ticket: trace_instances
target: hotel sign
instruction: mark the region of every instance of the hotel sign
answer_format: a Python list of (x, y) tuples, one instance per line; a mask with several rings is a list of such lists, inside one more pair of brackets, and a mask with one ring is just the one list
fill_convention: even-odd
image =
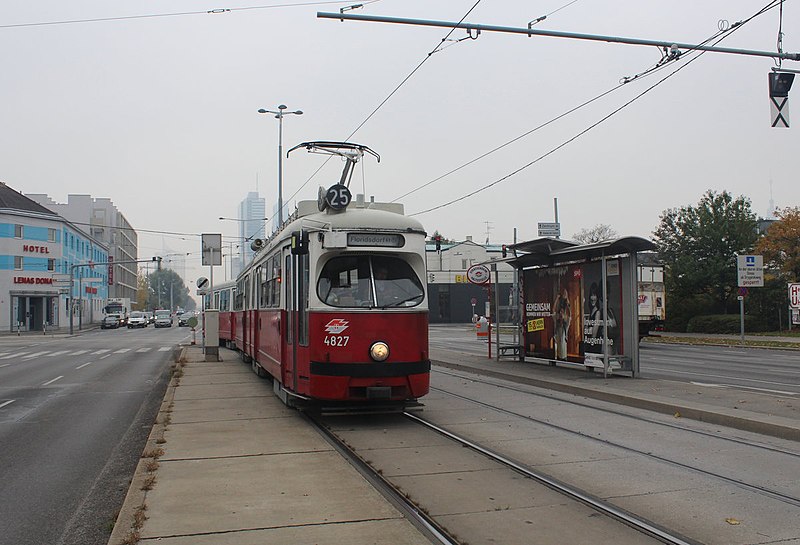
[(44, 246), (31, 245), (25, 244), (23, 247), (23, 252), (33, 253), (46, 254), (50, 254), (50, 250), (48, 247)]

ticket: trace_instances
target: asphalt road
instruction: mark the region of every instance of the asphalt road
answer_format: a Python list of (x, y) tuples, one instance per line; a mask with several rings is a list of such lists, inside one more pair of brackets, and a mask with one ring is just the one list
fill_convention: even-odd
[(28, 545), (57, 544), (105, 545), (166, 388), (173, 348), (190, 334), (187, 328), (155, 329), (151, 327), (144, 329), (95, 330), (72, 338), (0, 337), (0, 509), (0, 544)]
[[(680, 381), (712, 386), (722, 386), (761, 392), (767, 394), (800, 396), (800, 353), (795, 350), (673, 344), (649, 343), (645, 342), (640, 343), (640, 368), (642, 377)], [(430, 345), (434, 347), (488, 356), (487, 342), (478, 339), (474, 331), (466, 325), (435, 325), (430, 328)], [(500, 343), (511, 344), (513, 339), (511, 335), (503, 335)], [(493, 335), (492, 344), (496, 343)]]

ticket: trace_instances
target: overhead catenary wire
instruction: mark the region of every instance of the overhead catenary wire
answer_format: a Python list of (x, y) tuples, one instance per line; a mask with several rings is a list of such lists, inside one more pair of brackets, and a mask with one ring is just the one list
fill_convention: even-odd
[[(409, 81), (414, 75), (431, 57), (435, 53), (441, 50), (441, 44), (448, 40), (451, 35), (455, 32), (456, 28), (454, 26), (437, 44), (417, 65), (372, 111), (349, 135), (344, 141), (348, 141), (391, 99), (403, 85)], [(296, 196), (322, 169), (330, 160), (332, 156), (329, 156), (323, 162), (312, 174), (289, 198), (289, 201)], [(477, 7), (481, 0), (477, 0), (472, 6), (460, 19), (459, 23), (463, 22), (466, 17)]]
[[(576, 140), (609, 119), (641, 98), (699, 58), (708, 51), (701, 50), (697, 52), (696, 56), (690, 59), (684, 64), (608, 114), (550, 150), (508, 174), (490, 183), (450, 201), (409, 215), (410, 216), (417, 216), (441, 209), (469, 198), (499, 184), (530, 167)], [(714, 46), (752, 20), (781, 4), (783, 0), (773, 0), (751, 16), (723, 31), (718, 32), (715, 36), (720, 37), (714, 42)], [(713, 37), (702, 42), (705, 43), (715, 38)]]
[(131, 20), (202, 15), (213, 14), (218, 14), (237, 11), (269, 9), (279, 9), (336, 4), (341, 4), (341, 1), (326, 0), (324, 1), (274, 4), (270, 5), (224, 8), (206, 10), (166, 13), (156, 13), (125, 16), (90, 18), (66, 20), (33, 22), (28, 23), (6, 24), (0, 25), (0, 29), (32, 27), (61, 25), (109, 22)]

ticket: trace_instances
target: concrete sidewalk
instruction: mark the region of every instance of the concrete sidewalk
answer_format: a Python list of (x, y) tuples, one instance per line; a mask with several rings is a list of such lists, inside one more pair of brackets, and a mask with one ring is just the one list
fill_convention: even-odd
[(421, 545), (430, 543), (390, 504), (316, 432), (311, 429), (298, 411), (285, 407), (273, 394), (269, 383), (257, 377), (232, 351), (220, 348), (221, 362), (205, 362), (200, 346), (184, 347), (182, 360), (172, 380), (108, 545), (157, 543), (161, 545), (245, 545), (311, 543), (323, 545), (342, 544), (401, 544)]
[[(362, 478), (321, 436), (309, 428), (300, 413), (283, 405), (273, 394), (269, 383), (255, 376), (233, 351), (220, 348), (221, 362), (206, 362), (200, 346), (186, 346), (181, 351), (182, 362), (176, 370), (108, 545), (159, 543), (165, 545), (240, 545), (306, 543), (322, 544), (425, 544), (429, 543), (408, 521)], [(605, 379), (600, 374), (513, 360), (496, 360), (455, 351), (431, 349), (434, 371), (449, 369), (465, 371), (562, 392), (779, 437), (800, 442), (800, 402), (788, 396), (784, 398), (732, 390), (706, 388), (678, 382), (613, 376)]]

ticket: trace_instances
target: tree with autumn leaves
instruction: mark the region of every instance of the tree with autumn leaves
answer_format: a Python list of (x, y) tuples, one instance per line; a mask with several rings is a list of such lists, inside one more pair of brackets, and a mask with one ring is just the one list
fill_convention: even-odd
[(776, 214), (778, 220), (770, 225), (766, 233), (761, 236), (756, 229), (757, 222), (748, 199), (741, 196), (735, 198), (726, 191), (718, 192), (709, 189), (696, 205), (666, 210), (654, 234), (660, 258), (666, 266), (667, 312), (668, 328), (683, 330), (691, 318), (701, 315), (738, 313), (738, 297), (736, 256), (750, 254), (763, 255), (765, 267), (765, 286), (748, 290), (745, 303), (747, 312), (759, 329), (776, 329), (786, 325), (786, 283), (800, 281), (800, 208), (785, 208)]
[(763, 255), (766, 270), (786, 282), (800, 282), (800, 207), (788, 207), (775, 212), (778, 220), (769, 227), (764, 237), (759, 240), (754, 253)]

